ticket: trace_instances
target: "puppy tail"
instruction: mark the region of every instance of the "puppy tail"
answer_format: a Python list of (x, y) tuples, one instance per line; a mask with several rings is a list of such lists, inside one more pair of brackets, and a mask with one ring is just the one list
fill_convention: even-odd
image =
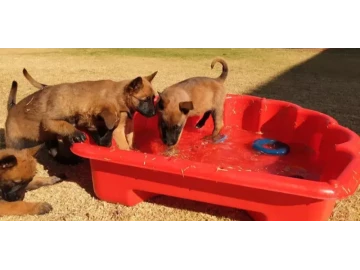
[(47, 85), (37, 82), (36, 80), (32, 78), (25, 68), (23, 70), (23, 74), (28, 81), (35, 87), (39, 89), (42, 89), (46, 87)]
[(223, 67), (221, 75), (216, 79), (220, 80), (222, 82), (224, 82), (226, 80), (228, 73), (228, 66), (224, 59), (219, 58), (215, 58), (212, 62), (211, 65), (211, 69), (213, 69), (213, 68), (217, 62), (221, 63)]
[(10, 92), (8, 97), (7, 108), (8, 111), (14, 106), (16, 105), (16, 99), (17, 89), (18, 85), (16, 81), (13, 81), (12, 84)]

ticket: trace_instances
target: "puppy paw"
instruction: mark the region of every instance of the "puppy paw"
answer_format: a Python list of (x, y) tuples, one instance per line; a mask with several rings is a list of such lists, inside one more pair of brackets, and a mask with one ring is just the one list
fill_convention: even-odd
[(44, 202), (45, 203), (37, 203), (35, 209), (35, 214), (37, 215), (41, 215), (46, 214), (53, 210), (52, 206), (48, 203)]
[(49, 177), (50, 184), (54, 184), (64, 181), (62, 180), (66, 180), (67, 178), (65, 174), (62, 174), (58, 176), (53, 176)]
[(225, 135), (219, 135), (221, 134), (214, 136), (212, 139), (214, 143), (220, 143), (224, 142), (227, 138), (229, 136)]
[(76, 143), (84, 142), (86, 139), (86, 137), (85, 133), (82, 132), (78, 130), (76, 130), (73, 134), (69, 135), (68, 138), (71, 144)]

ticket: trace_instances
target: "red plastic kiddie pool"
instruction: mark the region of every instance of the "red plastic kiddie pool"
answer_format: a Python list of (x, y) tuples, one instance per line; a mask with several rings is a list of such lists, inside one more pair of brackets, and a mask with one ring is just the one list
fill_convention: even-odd
[[(145, 118), (139, 114), (135, 114), (135, 143), (139, 151), (121, 151), (112, 146), (108, 148), (97, 146), (91, 141), (74, 144), (72, 148), (73, 153), (90, 160), (94, 191), (98, 198), (109, 202), (132, 206), (158, 194), (183, 198), (247, 210), (255, 220), (329, 220), (336, 201), (352, 195), (358, 187), (360, 171), (360, 140), (357, 134), (340, 125), (333, 118), (315, 111), (305, 109), (287, 102), (243, 95), (228, 95), (225, 103), (224, 128), (222, 132), (228, 136), (224, 142), (215, 144), (202, 138), (212, 133), (213, 123), (210, 118), (202, 129), (196, 129), (195, 126), (200, 117), (193, 117), (188, 120), (178, 146), (178, 153), (170, 157), (164, 154), (165, 147), (161, 143), (157, 128), (157, 117)], [(272, 139), (283, 143), (289, 147), (288, 152), (282, 155), (271, 155), (258, 151), (254, 144), (259, 139)]]

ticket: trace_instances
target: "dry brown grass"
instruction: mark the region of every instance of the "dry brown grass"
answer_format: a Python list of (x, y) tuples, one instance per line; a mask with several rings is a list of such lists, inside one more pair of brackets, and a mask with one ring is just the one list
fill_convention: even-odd
[[(155, 53), (156, 58), (142, 51), (127, 51), (65, 50), (20, 50), (0, 49), (0, 100), (2, 104), (0, 118), (3, 127), (6, 115), (6, 101), (12, 80), (17, 80), (19, 84), (18, 101), (35, 90), (23, 77), (22, 70), (25, 66), (38, 81), (51, 84), (67, 81), (92, 80), (107, 78), (117, 80), (148, 74), (156, 70), (160, 71), (154, 81), (155, 88), (159, 90), (175, 82), (194, 75), (217, 76), (220, 72), (219, 65), (214, 72), (210, 70), (211, 57), (219, 55), (219, 51), (208, 51), (204, 54), (188, 55), (180, 50), (161, 55), (161, 51)], [(360, 79), (349, 76), (349, 70), (345, 68), (343, 74), (336, 74), (334, 82), (328, 64), (339, 64), (330, 59), (328, 63), (324, 60), (325, 66), (319, 64), (309, 73), (307, 68), (299, 67), (287, 73), (288, 69), (305, 62), (305, 66), (318, 56), (320, 50), (223, 50), (230, 67), (230, 72), (226, 85), (229, 93), (249, 93), (295, 101), (304, 106), (320, 110), (330, 114), (355, 131), (359, 132), (359, 93)], [(75, 167), (63, 166), (53, 163), (53, 167), (59, 171), (66, 171), (72, 180), (27, 193), (25, 201), (46, 201), (52, 204), (54, 209), (51, 213), (43, 216), (3, 217), (0, 220), (249, 220), (243, 211), (162, 196), (157, 197), (133, 207), (129, 207), (103, 202), (95, 198), (92, 193), (92, 186), (88, 161)], [(358, 193), (350, 198), (339, 203), (334, 212), (332, 220), (360, 220), (358, 202), (360, 194)], [(355, 54), (350, 58), (346, 58), (350, 66), (360, 63), (360, 55)], [(39, 165), (39, 174), (47, 175), (43, 167)], [(308, 88), (312, 90), (307, 93), (302, 90)]]

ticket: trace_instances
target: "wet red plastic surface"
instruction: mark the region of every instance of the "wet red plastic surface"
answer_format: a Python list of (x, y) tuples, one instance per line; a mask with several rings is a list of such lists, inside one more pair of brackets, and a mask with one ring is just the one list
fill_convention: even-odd
[[(251, 96), (228, 95), (225, 105), (224, 128), (222, 132), (229, 137), (223, 142), (216, 144), (203, 138), (211, 133), (213, 126), (211, 117), (201, 130), (194, 128), (200, 117), (189, 118), (175, 153), (169, 156), (166, 152), (166, 148), (161, 142), (157, 128), (157, 117), (146, 118), (138, 114), (135, 115), (135, 144), (139, 151), (122, 151), (113, 147), (109, 148), (99, 147), (88, 140), (84, 143), (74, 145), (72, 150), (75, 154), (90, 159), (94, 191), (101, 200), (132, 206), (158, 194), (184, 198), (247, 210), (255, 220), (327, 220), (330, 216), (336, 201), (347, 197), (354, 193), (359, 183), (360, 167), (360, 139), (355, 133), (341, 126), (332, 118), (318, 112), (304, 109), (294, 104), (275, 100), (269, 100)], [(290, 145), (290, 154), (283, 156), (274, 156), (258, 153), (251, 146), (254, 140), (260, 138), (267, 138), (279, 140)], [(290, 176), (299, 176), (304, 179), (295, 178)]]

